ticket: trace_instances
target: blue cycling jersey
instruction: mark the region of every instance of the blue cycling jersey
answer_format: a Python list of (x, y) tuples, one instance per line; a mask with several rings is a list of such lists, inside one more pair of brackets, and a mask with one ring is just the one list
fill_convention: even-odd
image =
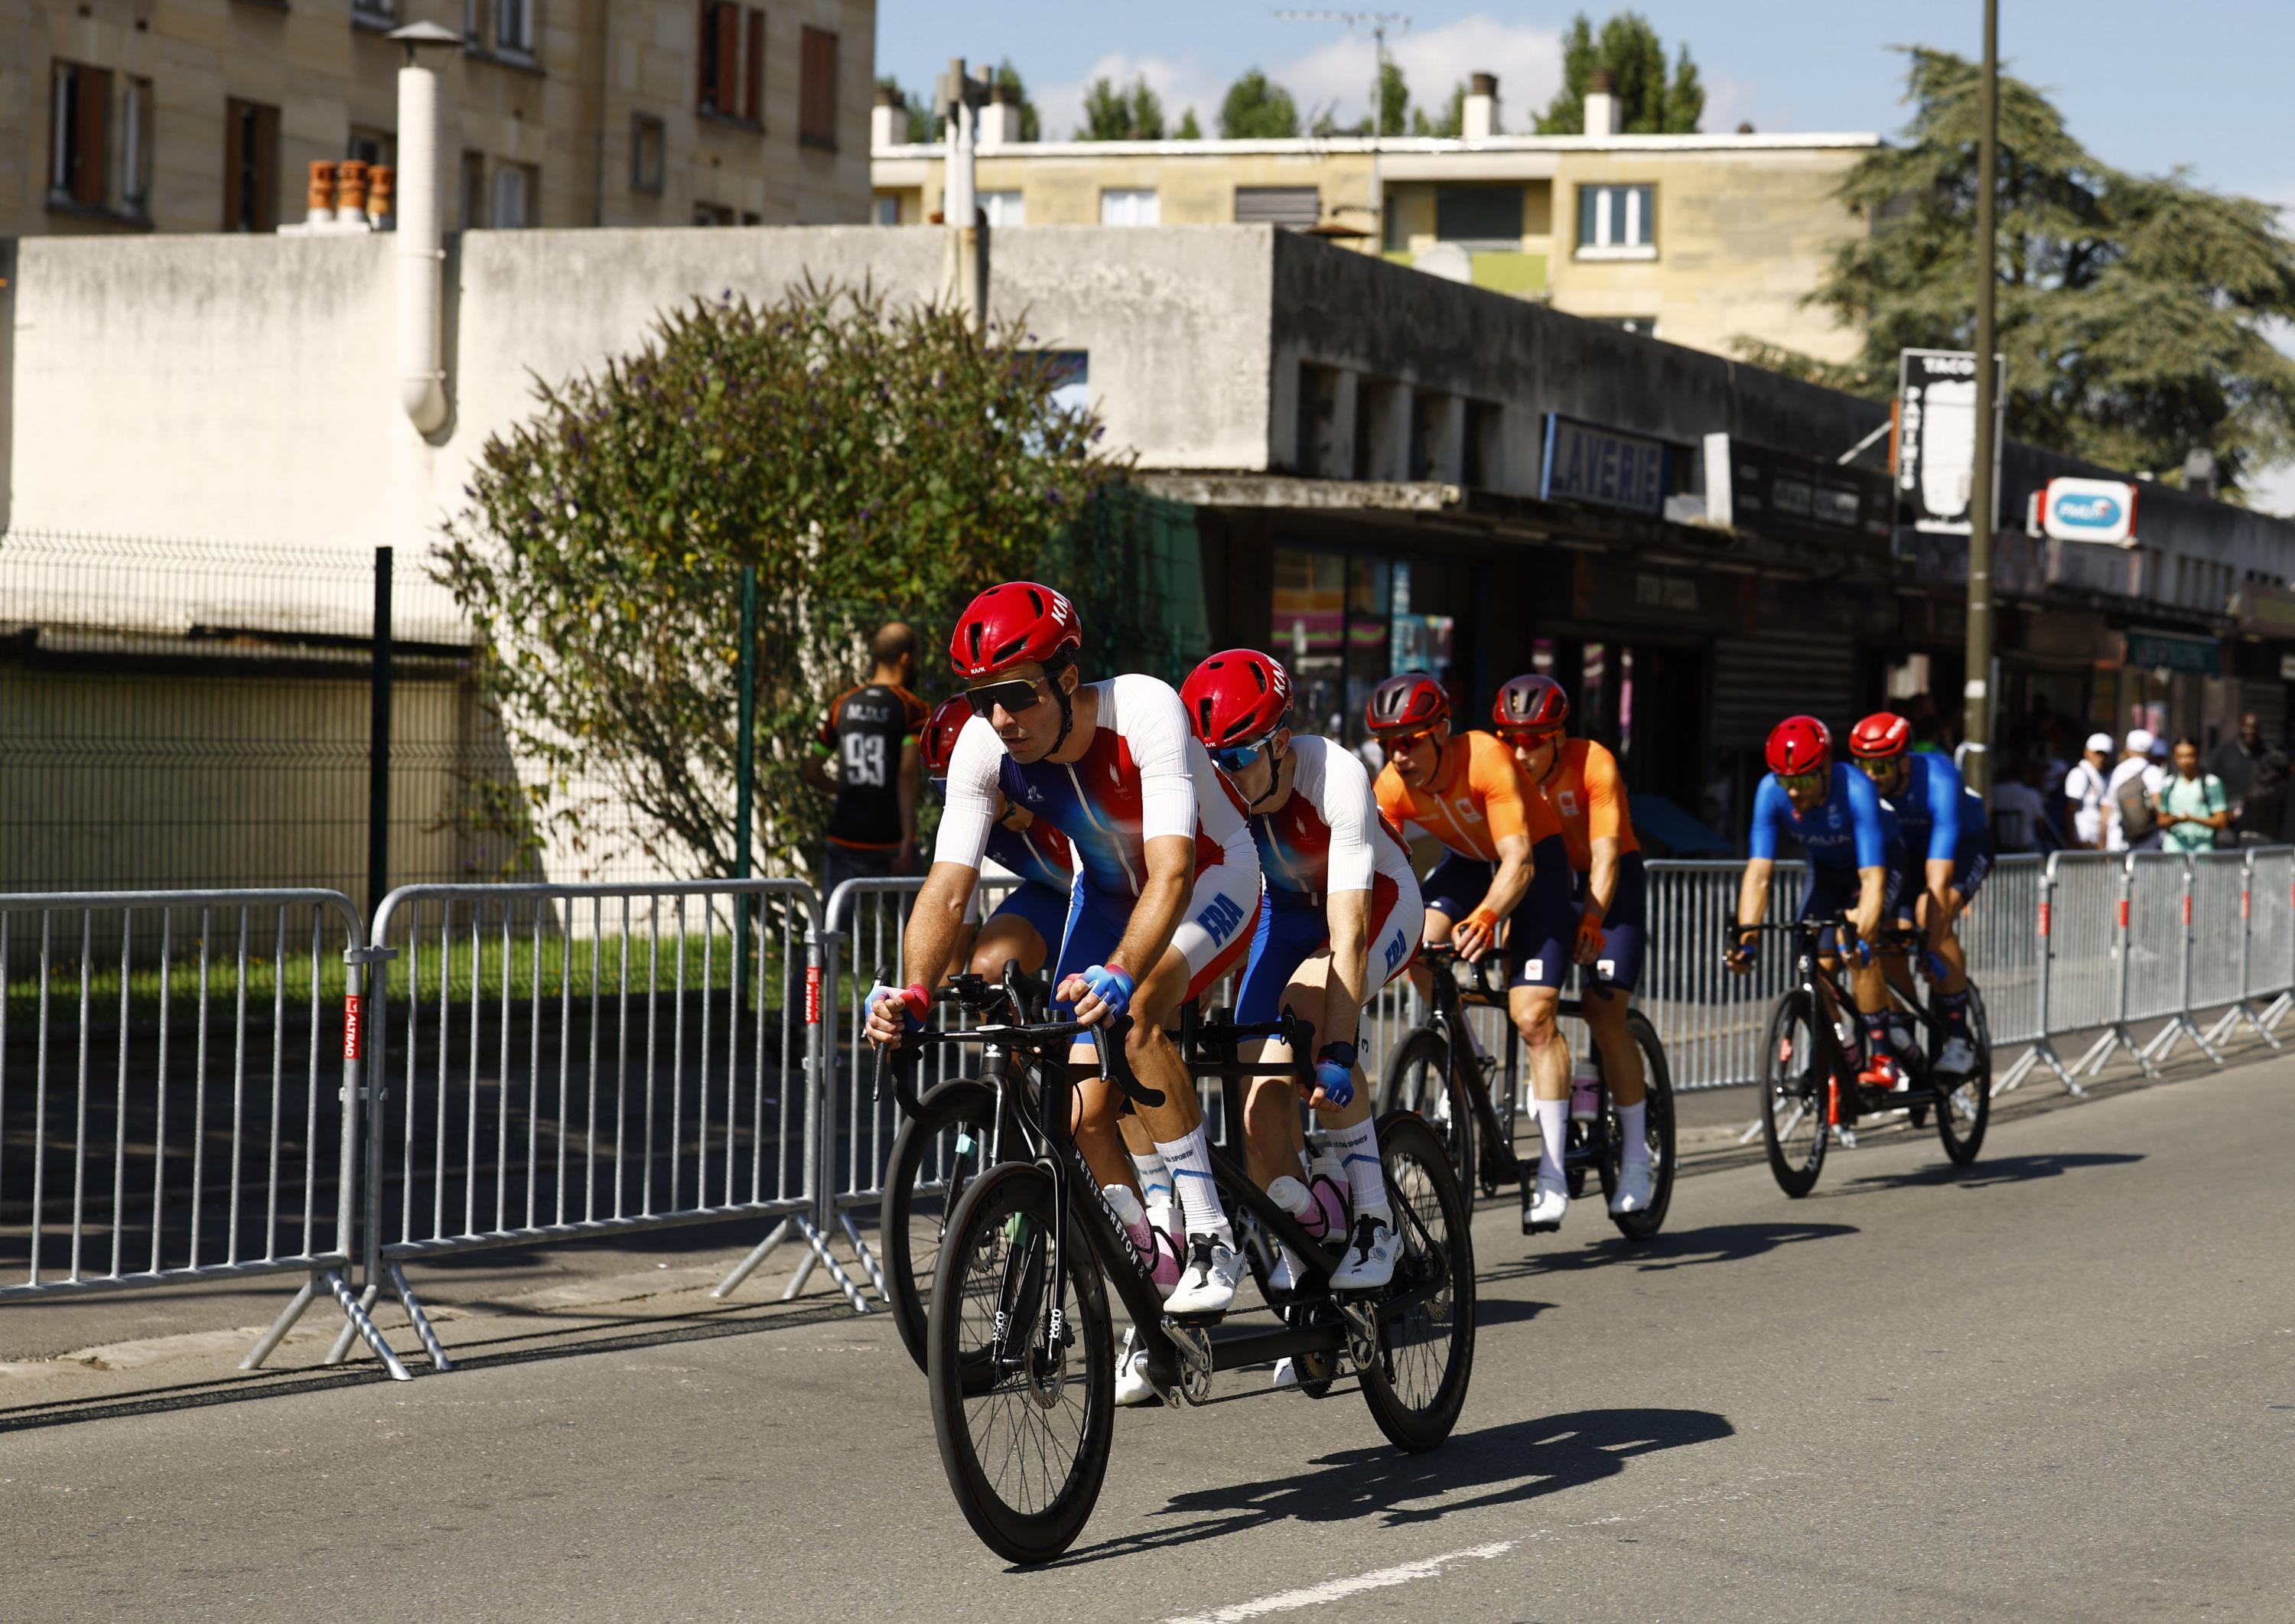
[(1964, 788), (1960, 802), (1960, 817), (1956, 855), (1964, 857), (1973, 850), (1989, 850), (1992, 844), (1992, 832), (1989, 814), (1983, 797), (1972, 788)]
[(1906, 778), (1901, 790), (1889, 803), (1897, 817), (1907, 855), (1923, 854), (1928, 861), (1950, 861), (1965, 837), (1962, 776), (1948, 756), (1920, 751), (1905, 757)]
[(1772, 773), (1764, 776), (1756, 789), (1749, 841), (1751, 857), (1774, 860), (1780, 827), (1799, 839), (1814, 868), (1851, 869), (1888, 866), (1891, 848), (1899, 841), (1897, 820), (1863, 771), (1841, 763), (1832, 767), (1828, 796), (1803, 818), (1794, 812), (1789, 797)]

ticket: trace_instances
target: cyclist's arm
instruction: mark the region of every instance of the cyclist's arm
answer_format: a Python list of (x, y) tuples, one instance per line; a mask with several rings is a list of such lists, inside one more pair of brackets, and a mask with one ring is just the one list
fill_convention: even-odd
[(1582, 777), (1585, 798), (1589, 860), (1585, 914), (1597, 921), (1605, 918), (1615, 894), (1627, 794), (1613, 755), (1605, 747), (1590, 744), (1586, 751)]
[(1584, 913), (1597, 922), (1605, 918), (1616, 889), (1621, 843), (1615, 836), (1593, 836), (1589, 842), (1589, 867)]
[(1742, 877), (1736, 918), (1739, 926), (1753, 926), (1762, 922), (1767, 915), (1774, 868), (1774, 860), (1767, 856), (1756, 856), (1749, 859)]
[(1527, 894), (1533, 874), (1529, 837), (1525, 832), (1500, 836), (1496, 842), (1499, 861), (1491, 885), (1482, 901), (1454, 931), (1453, 940), (1461, 954), (1470, 960), (1479, 959), (1488, 950), (1498, 924), (1509, 917)]
[(1366, 889), (1333, 893), (1326, 900), (1326, 914), (1330, 934), (1330, 970), (1323, 1006), (1323, 1024), (1314, 1036), (1318, 1050), (1327, 1044), (1357, 1041), (1360, 1013), (1368, 996), (1369, 940), (1368, 928), (1371, 892)]
[[(1206, 805), (1206, 794), (1222, 795), (1214, 771), (1189, 734), (1185, 714), (1173, 693), (1161, 685), (1119, 677), (1115, 686), (1117, 724), (1139, 771), (1145, 875), (1139, 897), (1108, 966), (1123, 969), (1136, 983), (1145, 980), (1162, 961), (1194, 889), (1199, 828), (1221, 845), (1229, 861), (1237, 861), (1237, 845), (1249, 852), (1254, 882), (1256, 859), (1247, 825), (1229, 803)], [(1196, 774), (1199, 763), (1208, 784), (1199, 786)]]
[(1860, 892), (1858, 906), (1850, 921), (1852, 930), (1862, 940), (1869, 943), (1875, 938), (1880, 926), (1889, 870), (1885, 863), (1869, 867), (1860, 865), (1858, 871)]
[(1165, 835), (1148, 839), (1145, 844), (1146, 877), (1122, 938), (1107, 963), (1119, 965), (1137, 981), (1143, 980), (1159, 964), (1168, 949), (1193, 890), (1196, 860), (1195, 842), (1191, 837)]
[[(1004, 750), (992, 731), (969, 727), (960, 736), (950, 762), (944, 809), (936, 841), (935, 860), (918, 895), (903, 934), (902, 985), (932, 988), (946, 973), (974, 891), (997, 807), (998, 771)], [(881, 1004), (869, 1010), (870, 1039), (880, 1044), (896, 1040), (900, 1030), (897, 1007), (888, 1010)]]

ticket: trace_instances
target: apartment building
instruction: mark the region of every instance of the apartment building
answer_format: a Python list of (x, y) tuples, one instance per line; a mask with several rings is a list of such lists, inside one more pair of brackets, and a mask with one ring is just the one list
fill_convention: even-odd
[(0, 235), (155, 232), (263, 233), (302, 218), (308, 164), (322, 160), (395, 161), (396, 70), (405, 58), (390, 30), (426, 20), (455, 30), (463, 43), (439, 62), (448, 228), (861, 222), (868, 216), (867, 114), (873, 79), (875, 0), (797, 0), (771, 6), (712, 0), (0, 0)]
[[(1016, 110), (994, 102), (980, 112), (975, 179), (981, 210), (992, 227), (1265, 223), (1311, 233), (1401, 264), (1710, 352), (1727, 353), (1736, 337), (1755, 337), (1832, 360), (1850, 357), (1857, 337), (1801, 299), (1819, 282), (1835, 248), (1863, 227), (1834, 196), (1843, 173), (1881, 141), (1874, 134), (1630, 135), (1615, 134), (1615, 102), (1589, 94), (1587, 135), (1565, 137), (1501, 135), (1497, 79), (1474, 76), (1461, 139), (1333, 137), (1289, 140), (1020, 143)], [(902, 112), (880, 94), (872, 122), (873, 219), (880, 224), (925, 224), (942, 209), (943, 148), (905, 143)]]

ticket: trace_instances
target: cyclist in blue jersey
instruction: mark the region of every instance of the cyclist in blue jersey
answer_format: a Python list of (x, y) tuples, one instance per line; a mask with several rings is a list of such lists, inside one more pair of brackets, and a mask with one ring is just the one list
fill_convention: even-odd
[[(1968, 790), (1949, 756), (1911, 750), (1911, 723), (1907, 718), (1884, 711), (1862, 719), (1850, 735), (1851, 755), (1896, 814), (1905, 850), (1897, 881), (1896, 915), (1900, 923), (1923, 930), (1927, 947), (1942, 967), (1936, 984), (1936, 1005), (1948, 1031), (1936, 1064), (1942, 1073), (1965, 1076), (1978, 1060), (1968, 1026), (1969, 999), (1965, 954), (1954, 926), (1990, 870), (1993, 852), (1989, 821), (1981, 797)], [(1912, 990), (1910, 964), (1901, 950), (1883, 958), (1887, 978), (1908, 994)]]
[[(1770, 771), (1757, 786), (1737, 916), (1739, 926), (1751, 928), (1766, 919), (1780, 828), (1799, 839), (1806, 853), (1809, 869), (1799, 918), (1846, 915), (1850, 989), (1866, 1033), (1866, 1066), (1858, 1080), (1873, 1087), (1895, 1089), (1907, 1085), (1891, 1051), (1887, 983), (1871, 953), (1855, 944), (1871, 942), (1884, 918), (1893, 917), (1899, 839), (1894, 820), (1868, 778), (1832, 758), (1829, 731), (1815, 717), (1789, 716), (1770, 733), (1765, 753)], [(1726, 955), (1729, 968), (1741, 975), (1750, 970), (1755, 939), (1748, 928)], [(1819, 937), (1819, 950), (1831, 967), (1844, 954), (1844, 945), (1830, 927)]]

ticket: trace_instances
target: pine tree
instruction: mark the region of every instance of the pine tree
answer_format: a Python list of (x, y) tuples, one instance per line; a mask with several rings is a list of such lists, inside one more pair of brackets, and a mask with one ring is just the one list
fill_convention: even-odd
[[(2178, 477), (2186, 453), (2201, 446), (2214, 453), (2226, 486), (2295, 453), (2295, 363), (2265, 336), (2268, 323), (2295, 316), (2295, 248), (2266, 203), (2204, 191), (2179, 173), (2162, 178), (2131, 175), (2095, 159), (2068, 131), (2058, 110), (2032, 86), (2004, 74), (1999, 85), (1997, 348), (2007, 363), (2007, 429), (2014, 437), (2118, 468)], [(1735, 347), (1749, 359), (1878, 397), (1892, 392), (1903, 347), (1973, 347), (1980, 69), (1956, 55), (1917, 47), (1909, 50), (1908, 99), (1915, 110), (1899, 144), (1875, 149), (1844, 176), (1839, 196), (1871, 228), (1839, 248), (1824, 283), (1807, 299), (1863, 335), (1860, 355), (1836, 366), (1744, 338)]]
[(1664, 47), (1654, 27), (1638, 12), (1623, 12), (1606, 20), (1597, 35), (1585, 13), (1575, 15), (1564, 39), (1564, 85), (1535, 125), (1539, 135), (1584, 134), (1584, 99), (1592, 73), (1599, 68), (1609, 71), (1619, 108), (1619, 131), (1629, 134), (1686, 134), (1697, 132), (1703, 110), (1703, 92), (1697, 70), (1684, 45), (1669, 80)]

